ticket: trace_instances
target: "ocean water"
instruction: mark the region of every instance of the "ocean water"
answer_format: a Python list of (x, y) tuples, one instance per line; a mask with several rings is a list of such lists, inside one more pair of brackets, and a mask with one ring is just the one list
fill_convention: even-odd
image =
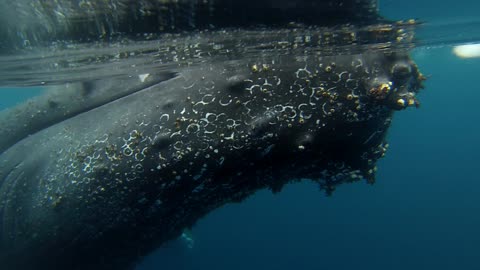
[[(480, 69), (480, 59), (460, 59), (453, 54), (451, 45), (440, 42), (419, 47), (412, 51), (412, 56), (421, 70), (428, 78), (425, 89), (418, 95), (422, 104), (419, 109), (412, 108), (396, 113), (388, 138), (390, 146), (386, 156), (378, 162), (377, 181), (373, 186), (363, 182), (341, 185), (330, 198), (314, 184), (307, 181), (287, 186), (278, 194), (263, 190), (239, 204), (226, 205), (210, 213), (193, 227), (190, 234), (194, 243), (190, 248), (184, 238), (168, 242), (140, 263), (136, 270), (203, 269), (215, 270), (266, 269), (366, 269), (370, 270), (401, 269), (434, 269), (438, 270), (457, 269), (480, 270), (480, 232), (480, 177), (478, 173), (480, 157), (480, 127), (477, 127), (480, 117), (480, 90), (477, 80)], [(466, 1), (467, 8), (457, 2), (433, 1), (410, 1), (416, 8), (399, 7), (398, 1), (386, 1), (382, 3), (382, 13), (392, 17), (407, 18), (422, 18), (434, 25), (441, 21), (442, 15), (451, 18), (476, 18), (475, 3)], [(0, 89), (0, 109), (12, 106), (42, 91), (37, 88), (22, 89)], [(467, 36), (457, 29), (459, 36), (450, 43), (474, 40), (474, 32)]]

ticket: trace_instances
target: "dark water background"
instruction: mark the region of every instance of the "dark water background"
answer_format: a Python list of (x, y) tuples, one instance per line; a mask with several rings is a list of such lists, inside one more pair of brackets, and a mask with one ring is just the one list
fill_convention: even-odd
[[(388, 139), (390, 146), (388, 153), (378, 164), (377, 183), (371, 186), (363, 182), (341, 186), (331, 197), (326, 197), (315, 185), (308, 182), (287, 186), (281, 193), (273, 195), (267, 191), (262, 191), (240, 204), (227, 205), (211, 213), (193, 228), (194, 248), (190, 250), (182, 240), (169, 243), (150, 256), (139, 266), (137, 270), (204, 269), (214, 270), (275, 269), (366, 269), (371, 270), (404, 269), (480, 269), (480, 120), (480, 89), (478, 85), (480, 59), (458, 59), (451, 52), (451, 47), (418, 48), (412, 54), (424, 74), (430, 77), (423, 92), (419, 96), (423, 106), (419, 109), (409, 109), (396, 114)], [(383, 1), (382, 13), (398, 18), (421, 17), (437, 21), (446, 15), (457, 18), (475, 16), (479, 9), (466, 8), (452, 1), (410, 1), (411, 8), (402, 7), (400, 14), (398, 1)], [(0, 108), (11, 106), (36, 93), (38, 90), (0, 89)], [(475, 2), (464, 1), (473, 6)]]

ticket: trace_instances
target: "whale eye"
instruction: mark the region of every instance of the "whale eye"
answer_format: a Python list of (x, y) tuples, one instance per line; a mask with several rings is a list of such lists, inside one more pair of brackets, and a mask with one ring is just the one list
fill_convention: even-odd
[(411, 65), (405, 62), (400, 62), (395, 64), (394, 64), (391, 69), (391, 74), (394, 81), (404, 81), (410, 77), (412, 72), (412, 70)]

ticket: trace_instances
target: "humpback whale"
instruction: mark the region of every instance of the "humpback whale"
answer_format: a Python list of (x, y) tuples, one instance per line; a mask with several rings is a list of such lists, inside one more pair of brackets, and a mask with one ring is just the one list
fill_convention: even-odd
[(149, 52), (163, 68), (140, 74), (103, 79), (80, 80), (52, 86), (43, 95), (0, 113), (0, 264), (3, 269), (35, 270), (54, 269), (133, 269), (139, 259), (167, 241), (178, 237), (209, 212), (227, 203), (239, 202), (264, 187), (278, 193), (286, 184), (305, 179), (313, 180), (330, 195), (339, 184), (365, 179), (369, 184), (375, 181), (376, 161), (384, 155), (388, 147), (386, 136), (394, 112), (419, 105), (416, 95), (423, 86), (424, 77), (407, 53), (413, 42), (414, 21), (391, 22), (378, 15), (375, 1), (364, 0), (320, 1), (302, 0), (126, 1), (48, 1), (19, 1), (0, 4), (2, 12), (1, 47), (4, 53), (20, 53), (44, 46), (67, 48), (101, 42), (139, 43), (154, 42)]

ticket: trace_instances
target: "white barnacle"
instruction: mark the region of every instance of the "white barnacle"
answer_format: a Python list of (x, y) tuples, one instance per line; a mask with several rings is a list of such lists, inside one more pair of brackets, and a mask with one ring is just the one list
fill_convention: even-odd
[(300, 79), (304, 79), (308, 78), (311, 74), (312, 73), (305, 68), (300, 68), (295, 72), (296, 78)]
[(133, 167), (133, 169), (137, 172), (143, 172), (144, 170), (143, 165), (139, 163), (137, 165), (136, 163)]
[(306, 116), (304, 109), (305, 111), (308, 107), (308, 104), (304, 103), (303, 103), (298, 106), (298, 110), (301, 112), (299, 113), (301, 118), (305, 119), (309, 119), (313, 116), (312, 115), (311, 113), (307, 115)]
[(201, 126), (195, 123), (192, 123), (187, 126), (186, 130), (188, 134), (193, 133), (195, 133), (199, 131), (200, 127)]
[(204, 131), (205, 129), (204, 133), (206, 134), (210, 134), (215, 133), (217, 128), (216, 125), (208, 123), (208, 124), (204, 126)]
[(311, 93), (309, 97), (309, 103), (311, 106), (315, 106), (316, 104), (312, 99), (313, 97), (316, 101), (317, 100), (320, 98), (315, 96), (315, 95), (318, 90), (318, 88), (314, 87), (311, 88)]
[(124, 148), (122, 152), (124, 156), (128, 156), (126, 157), (132, 156), (133, 152), (133, 150), (129, 147), (131, 146), (128, 146)]
[(234, 138), (235, 132), (231, 132), (233, 133), (229, 136), (228, 137), (224, 137), (225, 140), (234, 140)]
[(363, 67), (363, 63), (362, 59), (358, 58), (353, 61), (352, 62), (352, 66), (356, 68), (358, 68)]
[(238, 126), (240, 126), (240, 121), (238, 124), (237, 121), (234, 119), (229, 118), (229, 119), (226, 120), (226, 125), (228, 129), (233, 129), (237, 127)]
[(208, 112), (207, 114), (206, 112), (205, 118), (200, 119), (202, 120), (206, 119), (204, 120), (209, 123), (212, 122), (216, 121), (217, 115), (214, 113), (212, 113)]
[(191, 83), (193, 84), (187, 86), (183, 86), (183, 89), (190, 89), (194, 87), (195, 85), (195, 83)]
[(175, 141), (174, 148), (176, 150), (181, 150), (183, 148), (184, 144), (182, 141), (177, 141), (176, 143)]
[(203, 96), (202, 99), (202, 104), (209, 104), (213, 102), (214, 100), (215, 102), (215, 98), (214, 96), (210, 94), (207, 94)]
[(290, 114), (292, 115), (287, 116), (291, 119), (295, 118), (297, 115), (297, 113), (293, 106), (284, 106), (285, 111), (286, 109), (290, 109), (286, 112)]
[(164, 121), (165, 122), (169, 121), (170, 116), (168, 115), (170, 114), (162, 114), (160, 117), (160, 122)]
[(250, 92), (250, 94), (253, 94), (254, 89), (261, 89), (261, 86), (257, 84), (255, 84), (251, 86), (244, 89)]
[(328, 113), (325, 108), (325, 105), (328, 103), (324, 103), (322, 106), (322, 110), (325, 115), (329, 114)]
[(276, 83), (276, 86), (279, 86), (281, 83), (281, 78), (277, 76), (274, 76), (274, 78), (276, 81), (275, 85)]
[(176, 136), (180, 136), (181, 134), (181, 130), (180, 130), (176, 132), (175, 132), (170, 135), (170, 138), (172, 138)]
[(105, 143), (108, 139), (109, 138), (108, 134), (105, 134), (101, 137), (103, 137), (103, 139), (97, 140), (95, 140), (95, 144), (101, 143)]
[(142, 120), (142, 122), (138, 125), (142, 127), (144, 126), (148, 126), (150, 123), (151, 122), (144, 123), (146, 122)]
[(281, 113), (279, 112), (283, 112), (285, 111), (285, 107), (284, 106), (280, 104), (275, 104), (277, 105), (273, 105), (275, 106), (273, 107), (275, 111)]
[(230, 100), (226, 102), (222, 102), (222, 100), (219, 100), (219, 103), (220, 105), (225, 107), (226, 106), (230, 105), (232, 103), (232, 99), (228, 99)]
[(142, 152), (136, 153), (134, 156), (135, 160), (139, 162), (140, 162), (144, 161), (145, 157), (145, 155), (143, 151)]

